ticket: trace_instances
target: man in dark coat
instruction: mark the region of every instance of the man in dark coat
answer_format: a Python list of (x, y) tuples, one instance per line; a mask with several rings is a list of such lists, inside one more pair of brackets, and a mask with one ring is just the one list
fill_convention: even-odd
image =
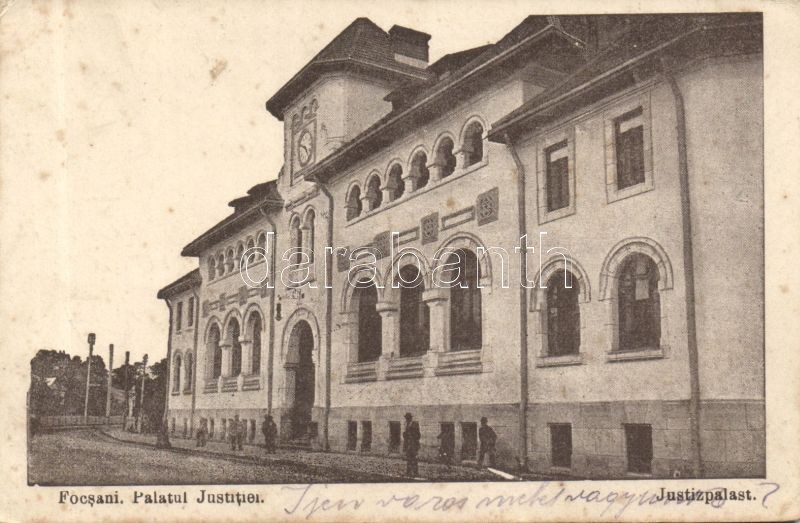
[(207, 421), (204, 417), (200, 422), (200, 425), (196, 433), (196, 447), (202, 447), (206, 446), (206, 442), (208, 435)]
[(416, 477), (419, 475), (418, 468), (417, 456), (420, 446), (420, 439), (421, 437), (418, 422), (414, 421), (410, 413), (405, 414), (406, 425), (403, 434), (403, 448), (406, 458), (406, 475), (410, 477)]
[(238, 413), (235, 418), (231, 424), (230, 430), (231, 436), (231, 446), (232, 450), (243, 450), (243, 445), (245, 430), (244, 422), (239, 419)]
[(494, 430), (488, 425), (488, 421), (486, 417), (481, 417), (481, 425), (479, 429), (480, 449), (479, 453), (478, 466), (480, 469), (483, 465), (484, 456), (488, 454), (489, 460), (489, 467), (495, 467), (495, 447), (497, 436)]
[(267, 453), (275, 453), (275, 445), (277, 437), (277, 427), (271, 415), (265, 415), (265, 417), (261, 427), (265, 442), (265, 448)]

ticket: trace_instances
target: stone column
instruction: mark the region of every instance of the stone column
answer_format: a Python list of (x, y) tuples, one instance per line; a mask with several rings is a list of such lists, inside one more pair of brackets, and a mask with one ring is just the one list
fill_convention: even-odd
[(226, 377), (230, 376), (231, 371), (232, 367), (232, 344), (221, 344), (220, 346), (222, 353), (221, 376)]
[(450, 289), (444, 288), (434, 288), (423, 291), (422, 301), (429, 307), (430, 317), (430, 352), (435, 352), (440, 353), (449, 351), (450, 329), (449, 299)]
[(441, 180), (443, 176), (442, 177), (443, 166), (438, 160), (434, 160), (433, 162), (428, 165), (430, 182), (437, 182)]
[(368, 192), (366, 188), (364, 190), (363, 196), (361, 197), (362, 207), (362, 215), (367, 212), (371, 211), (371, 206), (372, 198), (368, 196)]
[(457, 169), (464, 169), (468, 166), (466, 165), (467, 157), (467, 153), (464, 149), (460, 149), (454, 152), (454, 156), (456, 157), (456, 165)]
[(376, 311), (381, 315), (382, 323), (382, 352), (378, 362), (378, 380), (384, 379), (388, 370), (390, 360), (399, 356), (399, 312), (397, 304), (388, 302), (378, 302), (376, 305)]
[(449, 351), (450, 337), (449, 289), (436, 287), (434, 288), (425, 290), (422, 297), (423, 301), (429, 308), (430, 338), (430, 349), (426, 354), (423, 361), (426, 376), (433, 376), (439, 363), (439, 355), (445, 352)]
[(358, 334), (358, 313), (353, 311), (339, 315), (341, 319), (340, 323), (343, 336), (344, 342), (348, 348), (348, 354), (347, 363), (358, 363), (358, 343), (359, 339)]
[(401, 177), (405, 185), (405, 193), (411, 193), (417, 190), (418, 186), (419, 172), (417, 172), (417, 169), (412, 169), (407, 172), (404, 172)]
[(392, 182), (387, 181), (386, 185), (381, 188), (382, 194), (383, 194), (382, 205), (389, 202), (393, 201), (392, 194), (394, 190), (394, 186)]
[[(302, 244), (301, 246), (303, 251), (308, 257), (309, 264), (314, 262), (313, 244), (312, 229), (305, 224), (300, 227), (301, 233)], [(304, 259), (301, 255), (300, 262)]]
[(249, 375), (253, 374), (252, 369), (252, 340), (244, 339), (244, 337), (240, 337), (241, 350), (242, 354), (242, 370), (241, 375)]

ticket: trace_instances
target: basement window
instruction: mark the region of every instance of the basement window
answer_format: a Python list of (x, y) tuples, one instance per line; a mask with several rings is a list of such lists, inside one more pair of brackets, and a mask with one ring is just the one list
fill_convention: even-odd
[(357, 448), (357, 421), (348, 421), (347, 436), (347, 450), (351, 451), (355, 451)]
[(572, 446), (571, 424), (558, 424), (550, 424), (551, 448), (551, 462), (552, 466), (556, 467), (571, 468)]
[(652, 472), (652, 459), (653, 455), (652, 434), (652, 430), (651, 425), (641, 424), (624, 424), (626, 448), (627, 462), (627, 470), (632, 473), (649, 474)]

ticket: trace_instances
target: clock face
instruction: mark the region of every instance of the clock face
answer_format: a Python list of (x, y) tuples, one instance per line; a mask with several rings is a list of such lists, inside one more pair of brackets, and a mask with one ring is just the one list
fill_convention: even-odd
[(298, 160), (301, 166), (306, 166), (309, 162), (312, 156), (313, 148), (313, 137), (309, 129), (305, 129), (300, 135), (298, 140), (297, 151)]

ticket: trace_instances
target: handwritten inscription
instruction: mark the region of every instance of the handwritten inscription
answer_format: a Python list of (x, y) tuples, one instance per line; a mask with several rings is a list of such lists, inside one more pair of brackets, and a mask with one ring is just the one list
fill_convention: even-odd
[[(316, 514), (324, 512), (355, 512), (365, 506), (393, 510), (445, 512), (456, 511), (486, 511), (493, 512), (518, 508), (545, 509), (561, 505), (582, 504), (599, 508), (599, 516), (612, 515), (617, 519), (633, 506), (676, 506), (706, 505), (718, 509), (732, 502), (758, 502), (763, 508), (767, 508), (767, 500), (781, 488), (777, 483), (761, 482), (751, 489), (734, 490), (723, 487), (678, 489), (673, 491), (660, 487), (640, 491), (582, 488), (561, 483), (544, 482), (536, 484), (527, 492), (494, 495), (471, 498), (467, 496), (446, 496), (423, 494), (416, 492), (396, 493), (370, 500), (363, 497), (329, 497), (325, 495), (326, 485), (286, 486), (284, 490), (297, 492), (295, 497), (290, 496), (284, 510), (287, 515), (309, 519)], [(671, 495), (672, 491), (681, 495)]]

